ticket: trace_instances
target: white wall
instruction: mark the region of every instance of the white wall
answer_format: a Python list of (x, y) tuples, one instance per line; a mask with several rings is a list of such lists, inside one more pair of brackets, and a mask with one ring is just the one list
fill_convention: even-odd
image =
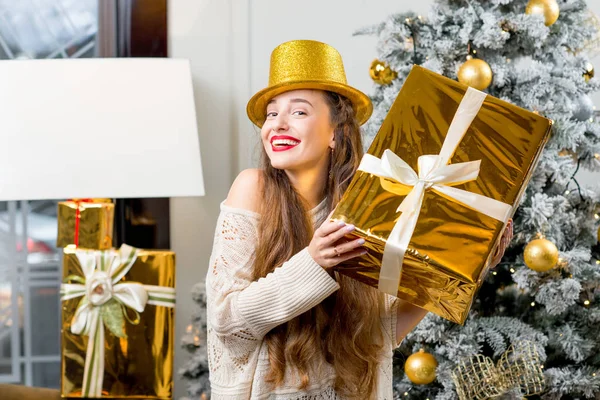
[[(273, 48), (282, 42), (293, 39), (313, 39), (329, 43), (339, 50), (343, 58), (349, 83), (367, 93), (371, 93), (372, 83), (367, 69), (376, 55), (376, 37), (353, 37), (352, 33), (361, 27), (380, 22), (391, 14), (411, 9), (425, 15), (433, 0), (423, 0), (417, 3), (397, 0), (224, 0), (170, 0), (168, 21), (170, 57), (190, 58), (192, 67), (205, 181), (207, 195), (201, 199), (172, 199), (172, 245), (177, 254), (177, 338), (181, 337), (194, 308), (189, 293), (193, 284), (203, 280), (207, 270), (219, 202), (225, 198), (230, 184), (239, 170), (254, 166), (256, 130), (248, 120), (245, 113), (246, 102), (252, 94), (267, 85), (270, 54)], [(177, 345), (175, 361), (177, 371), (186, 359), (186, 355)], [(583, 185), (597, 179), (597, 175), (581, 174)], [(184, 388), (181, 382), (176, 380), (176, 397), (184, 395)], [(594, 12), (600, 14), (600, 0), (589, 1)], [(600, 105), (600, 93), (593, 98)], [(600, 56), (595, 62), (600, 72)]]
[[(195, 283), (203, 281), (206, 273), (220, 201), (225, 198), (233, 176), (234, 157), (232, 139), (233, 131), (231, 65), (232, 60), (231, 29), (231, 2), (223, 0), (173, 0), (168, 3), (169, 51), (171, 57), (190, 59), (192, 69), (206, 196), (201, 198), (180, 198), (171, 200), (171, 244), (177, 258), (176, 286), (177, 290), (175, 373), (186, 361), (186, 353), (180, 349), (179, 341), (189, 323), (194, 307), (190, 297), (190, 290)], [(177, 378), (175, 386), (175, 399), (185, 394), (184, 385)]]

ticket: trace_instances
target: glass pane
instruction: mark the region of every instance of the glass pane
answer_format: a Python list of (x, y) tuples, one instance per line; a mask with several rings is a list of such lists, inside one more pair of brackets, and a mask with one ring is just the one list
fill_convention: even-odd
[(12, 293), (12, 289), (10, 283), (2, 277), (0, 280), (0, 375), (13, 375), (12, 354), (12, 334), (13, 326), (11, 301)]
[(11, 52), (3, 51), (2, 58), (51, 58), (93, 56), (97, 29), (97, 0), (30, 0), (26, 1), (0, 0), (0, 39)]
[(33, 386), (49, 388), (56, 389), (60, 389), (60, 362), (47, 362), (43, 363), (37, 363), (33, 364)]
[(27, 292), (29, 296), (27, 300), (29, 307), (28, 321), (31, 334), (25, 337), (25, 343), (31, 347), (31, 356), (51, 356), (60, 354), (59, 338), (60, 330), (59, 322), (60, 314), (60, 300), (59, 296), (60, 276), (59, 251), (56, 247), (57, 223), (57, 202), (52, 200), (27, 201), (27, 239), (28, 288)]
[(16, 220), (18, 215), (16, 202), (2, 204), (0, 208), (0, 382), (18, 378), (18, 364), (16, 358), (20, 343), (20, 318), (18, 296), (17, 273), (18, 253), (16, 247), (17, 237)]
[(59, 291), (56, 285), (53, 287), (34, 287), (30, 289), (31, 296), (30, 301), (31, 312), (32, 346), (32, 352), (33, 356), (46, 355), (55, 355), (60, 354), (60, 338), (59, 315)]

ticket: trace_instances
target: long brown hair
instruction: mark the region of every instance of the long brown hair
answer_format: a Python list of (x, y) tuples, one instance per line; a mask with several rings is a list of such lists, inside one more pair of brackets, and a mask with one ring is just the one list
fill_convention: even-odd
[[(270, 365), (267, 381), (277, 386), (283, 383), (286, 370), (297, 371), (301, 378), (300, 389), (307, 388), (310, 380), (309, 372), (323, 360), (332, 365), (336, 373), (335, 389), (337, 393), (346, 397), (363, 399), (371, 397), (374, 391), (383, 337), (380, 324), (380, 297), (376, 290), (336, 273), (340, 289), (314, 308), (267, 333), (265, 339), (268, 348)], [(283, 170), (273, 168), (263, 147), (261, 160), (263, 201), (261, 205), (261, 221), (258, 227), (258, 241), (253, 273), (254, 280), (264, 277), (308, 245), (313, 235), (313, 222), (307, 211), (308, 206), (296, 191)], [(323, 195), (327, 200), (328, 212), (339, 202), (360, 162), (362, 155), (362, 145), (359, 127), (350, 100), (333, 92), (324, 91), (324, 96), (330, 110), (331, 122), (334, 127), (335, 148), (331, 154), (328, 179)]]

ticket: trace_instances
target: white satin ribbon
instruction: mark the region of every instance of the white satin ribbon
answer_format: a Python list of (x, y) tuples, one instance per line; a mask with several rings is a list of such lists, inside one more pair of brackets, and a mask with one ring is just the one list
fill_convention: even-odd
[(106, 250), (102, 251), (77, 249), (76, 256), (85, 276), (78, 278), (86, 284), (61, 284), (61, 301), (83, 297), (78, 306), (71, 323), (71, 333), (89, 336), (85, 362), (82, 390), (82, 397), (101, 397), (104, 369), (104, 326), (100, 309), (107, 302), (113, 298), (122, 304), (140, 313), (144, 311), (146, 305), (151, 304), (174, 308), (175, 302), (175, 288), (141, 284), (136, 282), (118, 283), (129, 271), (137, 258), (138, 249), (123, 244), (119, 250)]
[(418, 173), (413, 170), (404, 160), (387, 148), (381, 159), (369, 154), (364, 155), (358, 170), (378, 176), (384, 189), (400, 196), (407, 195), (396, 211), (402, 213), (393, 228), (385, 244), (378, 285), (380, 291), (397, 296), (405, 254), (415, 229), (426, 191), (431, 190), (447, 198), (505, 223), (510, 218), (512, 206), (488, 197), (452, 187), (467, 182), (476, 180), (478, 176), (481, 160), (454, 164), (448, 164), (458, 145), (483, 104), (487, 94), (469, 87), (458, 108), (450, 126), (439, 155), (423, 155), (418, 158)]

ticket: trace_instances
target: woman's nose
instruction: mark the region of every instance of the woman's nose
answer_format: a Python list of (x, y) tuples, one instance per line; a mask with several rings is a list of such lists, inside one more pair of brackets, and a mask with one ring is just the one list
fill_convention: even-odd
[(285, 114), (281, 113), (280, 112), (275, 119), (274, 123), (273, 130), (278, 131), (287, 130), (288, 128), (287, 116)]

